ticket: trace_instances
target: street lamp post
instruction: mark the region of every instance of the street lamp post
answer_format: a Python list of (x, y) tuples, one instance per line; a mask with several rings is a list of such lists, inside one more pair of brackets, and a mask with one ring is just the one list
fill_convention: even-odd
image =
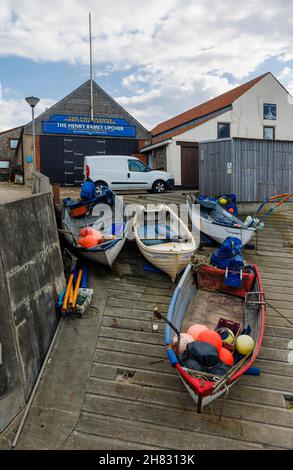
[(33, 170), (35, 174), (36, 168), (36, 158), (35, 139), (35, 124), (34, 109), (40, 100), (39, 98), (32, 96), (25, 98), (26, 101), (30, 106), (32, 110), (32, 123), (33, 143)]

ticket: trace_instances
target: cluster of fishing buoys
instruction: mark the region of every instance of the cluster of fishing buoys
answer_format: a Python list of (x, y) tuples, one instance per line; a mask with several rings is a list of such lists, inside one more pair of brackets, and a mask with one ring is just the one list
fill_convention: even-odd
[[(235, 339), (234, 333), (229, 328), (221, 328), (217, 331), (211, 330), (205, 326), (200, 324), (193, 324), (188, 329), (186, 333), (181, 333), (178, 351), (179, 354), (183, 354), (187, 347), (187, 344), (195, 341), (202, 341), (213, 345), (218, 351), (219, 357), (224, 364), (231, 366), (234, 364), (234, 358), (232, 352), (224, 345), (231, 345), (234, 343)], [(254, 340), (248, 335), (241, 335), (236, 339), (235, 348), (242, 355), (246, 355), (253, 351), (254, 347)], [(174, 344), (178, 338), (174, 336)]]
[[(228, 201), (226, 198), (222, 197), (221, 199), (220, 197), (219, 203), (224, 206), (227, 205)], [(232, 214), (234, 213), (234, 210), (231, 206), (228, 210), (228, 212)]]
[(81, 229), (81, 238), (77, 241), (78, 245), (79, 245), (85, 248), (92, 248), (104, 242), (113, 240), (117, 237), (116, 236), (112, 234), (104, 234), (104, 235), (99, 231), (91, 227), (85, 227)]
[(94, 229), (91, 227), (85, 227), (81, 229), (81, 237), (78, 241), (77, 243), (81, 246), (85, 248), (91, 248), (101, 244), (102, 240), (102, 234), (98, 230)]

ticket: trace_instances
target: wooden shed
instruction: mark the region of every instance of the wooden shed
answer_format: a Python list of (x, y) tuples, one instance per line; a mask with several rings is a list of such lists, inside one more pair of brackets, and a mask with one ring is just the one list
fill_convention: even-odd
[(293, 192), (293, 141), (286, 141), (234, 138), (206, 141), (199, 144), (199, 164), (200, 180), (199, 187), (200, 193), (216, 195), (227, 193), (235, 193), (240, 202), (254, 202), (261, 201), (270, 196), (282, 193)]

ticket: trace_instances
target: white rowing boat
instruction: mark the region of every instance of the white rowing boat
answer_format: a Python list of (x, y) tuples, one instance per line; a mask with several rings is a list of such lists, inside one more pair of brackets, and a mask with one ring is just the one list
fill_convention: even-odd
[(240, 219), (227, 211), (217, 203), (210, 207), (206, 207), (197, 203), (197, 199), (191, 196), (187, 196), (188, 213), (194, 230), (200, 226), (200, 231), (219, 243), (220, 245), (225, 241), (227, 237), (235, 237), (241, 240), (243, 246), (249, 242), (255, 234), (257, 229), (262, 227), (261, 225), (257, 225), (260, 219), (253, 218), (248, 216), (244, 222)]
[(134, 235), (139, 249), (145, 258), (155, 266), (168, 274), (174, 282), (179, 273), (186, 267), (197, 247), (195, 240), (188, 228), (173, 211), (166, 204), (162, 204), (152, 209), (146, 209), (142, 206), (137, 207), (137, 211), (134, 217), (133, 224)]
[[(270, 197), (264, 200), (257, 209), (253, 216), (248, 215), (244, 221), (237, 217), (223, 206), (220, 201), (212, 197), (202, 197), (196, 198), (195, 195), (187, 196), (188, 213), (192, 223), (193, 230), (200, 229), (200, 231), (221, 244), (225, 241), (227, 237), (235, 237), (241, 240), (243, 247), (249, 242), (257, 231), (263, 229), (264, 225), (264, 220), (281, 205), (288, 201), (293, 196), (290, 192)], [(260, 218), (256, 217), (268, 202), (272, 205)]]

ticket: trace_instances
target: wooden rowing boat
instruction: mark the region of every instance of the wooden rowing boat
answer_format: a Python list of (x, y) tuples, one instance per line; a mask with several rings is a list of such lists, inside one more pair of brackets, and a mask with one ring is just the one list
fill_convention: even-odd
[(179, 273), (186, 267), (197, 247), (196, 243), (191, 233), (174, 211), (165, 204), (162, 204), (154, 208), (146, 209), (142, 206), (138, 207), (133, 222), (133, 232), (139, 249), (145, 258), (152, 264), (168, 274), (174, 282)]
[(194, 230), (200, 228), (200, 231), (219, 243), (222, 244), (227, 237), (235, 237), (240, 239), (243, 246), (249, 242), (255, 234), (257, 228), (253, 226), (245, 226), (247, 222), (243, 221), (226, 210), (218, 204), (215, 204), (209, 208), (198, 204), (196, 199), (188, 195), (187, 198), (188, 212)]
[[(221, 205), (219, 201), (211, 197), (205, 197), (196, 198), (195, 195), (187, 195), (188, 212), (192, 223), (192, 227), (193, 231), (199, 230), (222, 245), (227, 237), (235, 237), (241, 240), (243, 246), (247, 245), (257, 231), (263, 229), (264, 225), (264, 220), (270, 216), (275, 210), (290, 199), (293, 195), (290, 193), (285, 193), (270, 197), (264, 200), (257, 209), (253, 216), (249, 216), (243, 221), (235, 215), (227, 210)], [(268, 202), (272, 205), (260, 218), (256, 217)]]
[[(191, 263), (189, 264), (175, 290), (169, 307), (165, 332), (165, 344), (170, 363), (176, 370), (188, 391), (197, 404), (197, 411), (200, 412), (203, 407), (226, 392), (251, 366), (256, 358), (260, 349), (263, 336), (265, 316), (265, 308), (264, 295), (258, 269), (255, 265), (246, 267), (243, 275), (247, 277), (241, 288), (230, 287), (225, 285), (225, 271), (208, 265), (199, 266), (196, 271)], [(255, 345), (252, 353), (244, 357), (237, 363), (230, 368), (228, 372), (221, 376), (214, 375), (186, 368), (181, 365), (174, 349), (174, 332), (170, 325), (174, 326), (179, 332), (186, 332), (189, 326), (194, 323), (202, 324), (214, 330), (220, 318), (224, 318), (238, 323), (243, 327), (250, 327), (250, 336), (254, 339)]]
[[(61, 222), (62, 220), (62, 230), (67, 241), (79, 254), (92, 261), (111, 267), (121, 250), (125, 242), (127, 236), (128, 224), (123, 204), (121, 200), (107, 188), (102, 191), (100, 196), (85, 204), (80, 202), (63, 204)], [(113, 239), (89, 248), (86, 248), (78, 245), (78, 240), (81, 235), (81, 229), (91, 227), (98, 231), (103, 235), (115, 235)]]

